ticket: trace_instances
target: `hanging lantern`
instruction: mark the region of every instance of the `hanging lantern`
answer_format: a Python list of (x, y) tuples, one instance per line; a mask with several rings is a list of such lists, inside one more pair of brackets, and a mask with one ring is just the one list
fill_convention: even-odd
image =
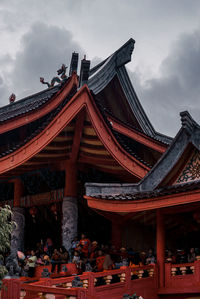
[(51, 212), (54, 214), (56, 221), (58, 218), (58, 209), (56, 203), (54, 204), (52, 204), (50, 208)]
[(32, 217), (34, 224), (35, 222), (35, 217), (37, 213), (37, 208), (35, 207), (31, 207), (29, 210), (29, 212)]

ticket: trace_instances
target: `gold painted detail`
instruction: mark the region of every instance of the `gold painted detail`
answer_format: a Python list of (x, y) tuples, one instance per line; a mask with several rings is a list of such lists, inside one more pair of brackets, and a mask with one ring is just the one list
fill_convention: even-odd
[(184, 168), (181, 174), (177, 180), (176, 183), (177, 184), (185, 183), (198, 180), (200, 179), (200, 155), (199, 151), (195, 150), (195, 151), (191, 157), (189, 161)]

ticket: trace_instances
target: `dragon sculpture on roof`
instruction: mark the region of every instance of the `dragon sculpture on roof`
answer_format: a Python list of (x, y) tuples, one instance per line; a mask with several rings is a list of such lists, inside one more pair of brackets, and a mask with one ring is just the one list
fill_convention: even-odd
[[(57, 72), (58, 76), (52, 78), (51, 83), (44, 81), (44, 78), (42, 77), (40, 77), (40, 81), (42, 84), (46, 84), (48, 87), (49, 88), (54, 86), (56, 82), (57, 83), (62, 83), (66, 81), (68, 77), (67, 78), (66, 72), (67, 68), (65, 64), (62, 64), (60, 69), (57, 70)], [(58, 77), (59, 75), (60, 77), (60, 78)]]

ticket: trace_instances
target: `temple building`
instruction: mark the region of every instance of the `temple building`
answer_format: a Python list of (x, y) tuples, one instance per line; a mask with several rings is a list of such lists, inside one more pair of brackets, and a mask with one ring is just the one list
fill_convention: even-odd
[[(111, 243), (118, 249), (124, 246), (140, 251), (156, 248), (158, 271), (154, 273), (157, 284), (153, 285), (149, 298), (188, 298), (196, 298), (200, 292), (200, 268), (198, 261), (187, 276), (185, 270), (178, 276), (173, 265), (165, 263), (165, 249), (170, 248), (180, 248), (200, 247), (199, 237), (200, 227), (200, 126), (195, 122), (187, 111), (181, 113), (181, 128), (174, 139), (156, 131), (147, 116), (132, 85), (125, 66), (131, 59), (135, 41), (131, 38), (124, 45), (103, 61), (94, 67), (90, 68), (90, 61), (85, 58), (81, 60), (80, 73), (78, 74), (79, 53), (72, 53), (68, 75), (64, 64), (58, 72), (60, 78), (56, 77), (49, 83), (40, 78), (41, 83), (46, 84), (48, 88), (20, 100), (11, 99), (10, 104), (0, 108), (0, 179), (1, 205), (12, 205), (13, 217), (18, 226), (12, 234), (11, 245), (12, 250), (22, 250), (33, 247), (36, 243), (51, 238), (54, 244), (62, 244), (69, 250), (73, 239), (84, 231), (92, 239), (104, 243)], [(194, 265), (181, 265), (188, 269)], [(185, 288), (181, 287), (185, 281)]]

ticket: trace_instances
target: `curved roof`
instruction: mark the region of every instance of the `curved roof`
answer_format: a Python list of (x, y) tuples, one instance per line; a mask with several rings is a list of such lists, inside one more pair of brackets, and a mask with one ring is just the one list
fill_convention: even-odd
[(93, 126), (99, 138), (112, 157), (125, 169), (130, 173), (139, 178), (142, 178), (147, 172), (149, 168), (129, 154), (121, 147), (104, 121), (96, 106), (95, 105), (89, 90), (87, 86), (83, 86), (71, 99), (69, 98), (54, 117), (46, 127), (29, 141), (14, 152), (8, 154), (0, 159), (0, 169), (1, 173), (8, 171), (24, 163), (30, 159), (45, 148), (75, 117), (84, 107), (85, 107)]
[[(73, 119), (76, 124), (81, 109), (85, 108), (89, 119), (82, 120), (83, 132), (83, 139), (80, 143), (80, 162), (98, 161), (98, 167), (103, 169), (108, 171), (125, 170), (139, 180), (147, 173), (166, 149), (171, 140), (166, 136), (157, 135), (146, 115), (135, 93), (125, 68), (125, 64), (131, 60), (131, 56), (135, 41), (131, 39), (101, 63), (91, 70), (87, 84), (78, 90), (78, 77), (75, 72), (64, 82), (53, 87), (0, 108), (0, 132), (1, 136), (0, 151), (0, 169), (1, 173), (5, 172), (25, 163), (37, 165), (33, 159), (40, 160), (42, 165), (44, 157), (55, 157), (55, 150), (58, 158), (68, 159), (70, 150), (74, 149), (72, 145), (75, 132), (75, 126), (73, 127), (70, 138), (64, 142), (62, 133)], [(55, 123), (59, 115), (64, 115), (62, 126)], [(63, 142), (62, 146), (57, 144), (59, 137)], [(118, 119), (122, 120), (120, 124)], [(88, 135), (87, 131), (92, 133)]]
[[(133, 211), (142, 211), (142, 210), (159, 208), (200, 201), (199, 192), (200, 182), (198, 169), (199, 169), (200, 145), (200, 126), (195, 122), (187, 111), (183, 111), (181, 115), (182, 126), (169, 148), (165, 152), (154, 166), (148, 173), (139, 183), (127, 185), (123, 184), (117, 187), (117, 193), (113, 191), (112, 184), (109, 185), (109, 190), (107, 185), (102, 184), (86, 183), (86, 195), (85, 197), (91, 207), (108, 211), (117, 211), (121, 209), (122, 212)], [(195, 174), (193, 180), (186, 177), (185, 183), (177, 183), (177, 177), (180, 176), (180, 171), (184, 171), (190, 158), (194, 156), (193, 153), (198, 157), (193, 166), (196, 167), (196, 163), (198, 164), (198, 168), (195, 168)], [(114, 203), (118, 205), (117, 209), (114, 207)], [(191, 171), (190, 170), (187, 166), (187, 171)], [(187, 150), (188, 155), (185, 154)], [(109, 208), (109, 202), (111, 203)]]
[(1, 122), (0, 130), (0, 134), (9, 131), (38, 119), (50, 112), (58, 106), (68, 94), (71, 90), (77, 90), (78, 83), (77, 76), (74, 72), (65, 84), (59, 84), (54, 87), (49, 88), (40, 92), (0, 108), (0, 124)]
[[(102, 92), (105, 88), (112, 81), (114, 77), (117, 77), (121, 87), (124, 93), (127, 106), (127, 109), (130, 109), (132, 113), (132, 118), (136, 118), (137, 121), (142, 131), (152, 137), (157, 139), (162, 142), (170, 144), (173, 139), (169, 137), (160, 133), (156, 132), (148, 118), (139, 100), (131, 82), (125, 67), (125, 64), (131, 61), (131, 57), (134, 47), (135, 42), (131, 37), (126, 43), (110, 56), (102, 62), (90, 70), (90, 75), (88, 81), (88, 87), (96, 96)], [(111, 98), (107, 100), (112, 100)]]

